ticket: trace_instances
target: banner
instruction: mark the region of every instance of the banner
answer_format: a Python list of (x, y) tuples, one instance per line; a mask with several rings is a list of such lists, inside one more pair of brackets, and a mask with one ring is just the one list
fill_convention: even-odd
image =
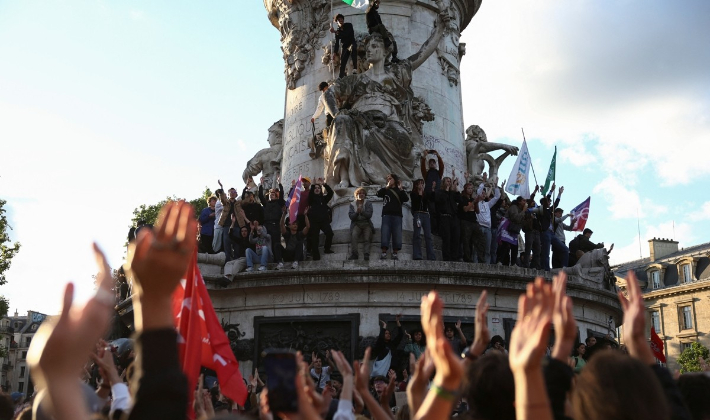
[(573, 216), (574, 221), (572, 225), (572, 231), (583, 231), (586, 225), (589, 213), (590, 205), (590, 196), (586, 200), (571, 210), (572, 218)]
[(543, 195), (547, 195), (548, 190), (549, 191), (551, 184), (555, 182), (556, 170), (556, 155), (557, 151), (555, 145), (555, 150), (553, 156), (548, 172), (547, 176), (542, 192)]
[(530, 199), (530, 192), (528, 182), (529, 173), (531, 164), (531, 160), (526, 141), (524, 140), (516, 161), (514, 165), (509, 178), (506, 184), (505, 191), (515, 196), (521, 196), (526, 199)]
[(189, 400), (188, 417), (195, 418), (192, 406), (194, 391), (202, 367), (214, 370), (217, 374), (222, 394), (243, 406), (247, 396), (247, 390), (239, 369), (239, 365), (230, 346), (229, 341), (214, 310), (203, 279), (197, 265), (197, 254), (196, 249), (187, 270), (185, 277), (172, 295), (173, 316), (178, 334), (178, 341), (181, 366), (188, 380), (188, 396)]
[(302, 177), (300, 174), (298, 180), (295, 186), (292, 190), (290, 194), (287, 202), (289, 203), (289, 223), (292, 223), (296, 221), (298, 214), (299, 207), (301, 194), (302, 181)]
[(663, 341), (657, 334), (654, 327), (652, 325), (651, 330), (651, 335), (650, 346), (653, 353), (656, 358), (662, 363), (666, 363), (666, 358), (663, 351), (664, 347)]
[(498, 231), (498, 243), (505, 242), (509, 243), (516, 246), (518, 245), (518, 237), (516, 234), (515, 236), (508, 232), (508, 228), (510, 224), (510, 220), (504, 217), (501, 219)]

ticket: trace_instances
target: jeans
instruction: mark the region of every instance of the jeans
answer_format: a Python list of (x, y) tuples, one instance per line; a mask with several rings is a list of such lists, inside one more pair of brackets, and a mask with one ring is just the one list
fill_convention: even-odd
[(552, 237), (554, 236), (553, 232), (548, 229), (540, 234), (540, 238), (541, 246), (540, 256), (542, 268), (546, 271), (550, 271), (550, 252)]
[[(431, 234), (431, 219), (429, 213), (415, 212), (413, 215), (413, 236), (412, 240), (413, 250), (413, 259), (418, 260), (422, 259), (421, 244), (421, 231), (423, 231), (426, 247), (426, 251), (427, 259), (432, 261), (436, 259), (433, 248), (433, 244)], [(417, 227), (417, 220), (420, 220), (421, 227)]]
[(492, 233), (491, 228), (482, 226), (480, 226), (483, 238), (484, 244), (484, 256), (483, 263), (489, 264), (491, 260), (491, 253)]
[(247, 248), (246, 253), (247, 267), (252, 267), (255, 260), (259, 259), (260, 265), (264, 267), (266, 266), (269, 260), (272, 255), (271, 250), (267, 247), (262, 247), (262, 252), (260, 256), (253, 250), (251, 248)]
[(554, 235), (552, 235), (551, 240), (552, 249), (553, 253), (553, 268), (560, 268), (568, 266), (569, 258), (569, 248), (565, 245), (566, 244)]
[(360, 225), (359, 226), (356, 222), (353, 226), (351, 230), (351, 247), (350, 252), (351, 256), (358, 256), (358, 241), (362, 236), (363, 242), (363, 251), (365, 254), (369, 254), (369, 250), (371, 242), (372, 242), (373, 230), (369, 223)]
[(232, 241), (228, 233), (228, 229), (223, 229), (222, 235), (223, 247), (225, 254), (226, 258), (226, 262), (233, 260), (235, 256), (235, 251), (234, 253)]
[(402, 248), (402, 216), (386, 215), (382, 215), (381, 238), (381, 248), (385, 250), (389, 249), (390, 241), (391, 237), (392, 248), (395, 253)]
[[(525, 253), (523, 254), (522, 263), (523, 267), (529, 268), (540, 269), (542, 268), (540, 256), (541, 246), (541, 234), (537, 229), (533, 229), (530, 231), (525, 233)], [(530, 254), (532, 250), (532, 260)]]
[(223, 237), (223, 227), (216, 225), (214, 229), (214, 234), (213, 238), (212, 247), (214, 252), (217, 253), (222, 249)]

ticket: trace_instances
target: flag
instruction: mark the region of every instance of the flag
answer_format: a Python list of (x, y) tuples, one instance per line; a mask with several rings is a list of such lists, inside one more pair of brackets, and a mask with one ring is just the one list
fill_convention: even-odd
[(366, 11), (369, 5), (369, 0), (342, 0), (344, 3), (354, 8), (358, 9), (362, 11)]
[(192, 259), (187, 269), (185, 277), (172, 296), (173, 317), (178, 331), (178, 340), (182, 369), (188, 379), (189, 417), (194, 419), (194, 413), (192, 409), (193, 391), (199, 378), (201, 366), (216, 371), (222, 394), (242, 405), (246, 401), (247, 391), (240, 372), (238, 363), (232, 351), (227, 337), (218, 319), (211, 302), (202, 276), (197, 266), (197, 253), (195, 249)]
[(504, 217), (501, 219), (498, 231), (498, 243), (505, 242), (509, 243), (509, 244), (517, 246), (518, 244), (518, 237), (508, 232), (508, 228), (510, 224), (510, 220)]
[(572, 227), (572, 231), (583, 231), (585, 227), (588, 218), (590, 206), (590, 196), (586, 200), (570, 211), (574, 220)]
[(505, 191), (516, 196), (521, 196), (526, 199), (530, 199), (530, 192), (528, 182), (531, 161), (526, 141), (524, 141), (505, 187)]
[(548, 191), (551, 186), (551, 184), (555, 182), (556, 164), (556, 154), (557, 150), (555, 145), (555, 150), (553, 156), (548, 172), (547, 177), (541, 193), (546, 196)]
[(289, 206), (289, 222), (291, 223), (295, 222), (298, 215), (301, 193), (302, 181), (302, 177), (300, 174), (298, 180), (295, 186), (290, 193), (288, 200)]
[(653, 353), (656, 358), (662, 363), (666, 363), (666, 358), (663, 351), (664, 347), (663, 340), (656, 334), (655, 327), (651, 326), (651, 335), (650, 346)]

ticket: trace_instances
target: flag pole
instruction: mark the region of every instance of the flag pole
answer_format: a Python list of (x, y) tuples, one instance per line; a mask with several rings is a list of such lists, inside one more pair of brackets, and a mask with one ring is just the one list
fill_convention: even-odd
[[(530, 163), (531, 169), (533, 173), (534, 178), (536, 186), (538, 185), (538, 184), (532, 161), (531, 157), (530, 159)], [(521, 126), (522, 135), (523, 133), (524, 142), (526, 141), (523, 128)]]

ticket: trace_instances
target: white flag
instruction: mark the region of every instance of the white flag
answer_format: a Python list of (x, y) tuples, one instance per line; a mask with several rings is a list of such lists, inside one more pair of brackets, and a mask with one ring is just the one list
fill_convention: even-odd
[(525, 139), (524, 141), (505, 187), (505, 191), (515, 196), (521, 196), (526, 199), (530, 199), (530, 193), (528, 179), (531, 164), (531, 160)]

